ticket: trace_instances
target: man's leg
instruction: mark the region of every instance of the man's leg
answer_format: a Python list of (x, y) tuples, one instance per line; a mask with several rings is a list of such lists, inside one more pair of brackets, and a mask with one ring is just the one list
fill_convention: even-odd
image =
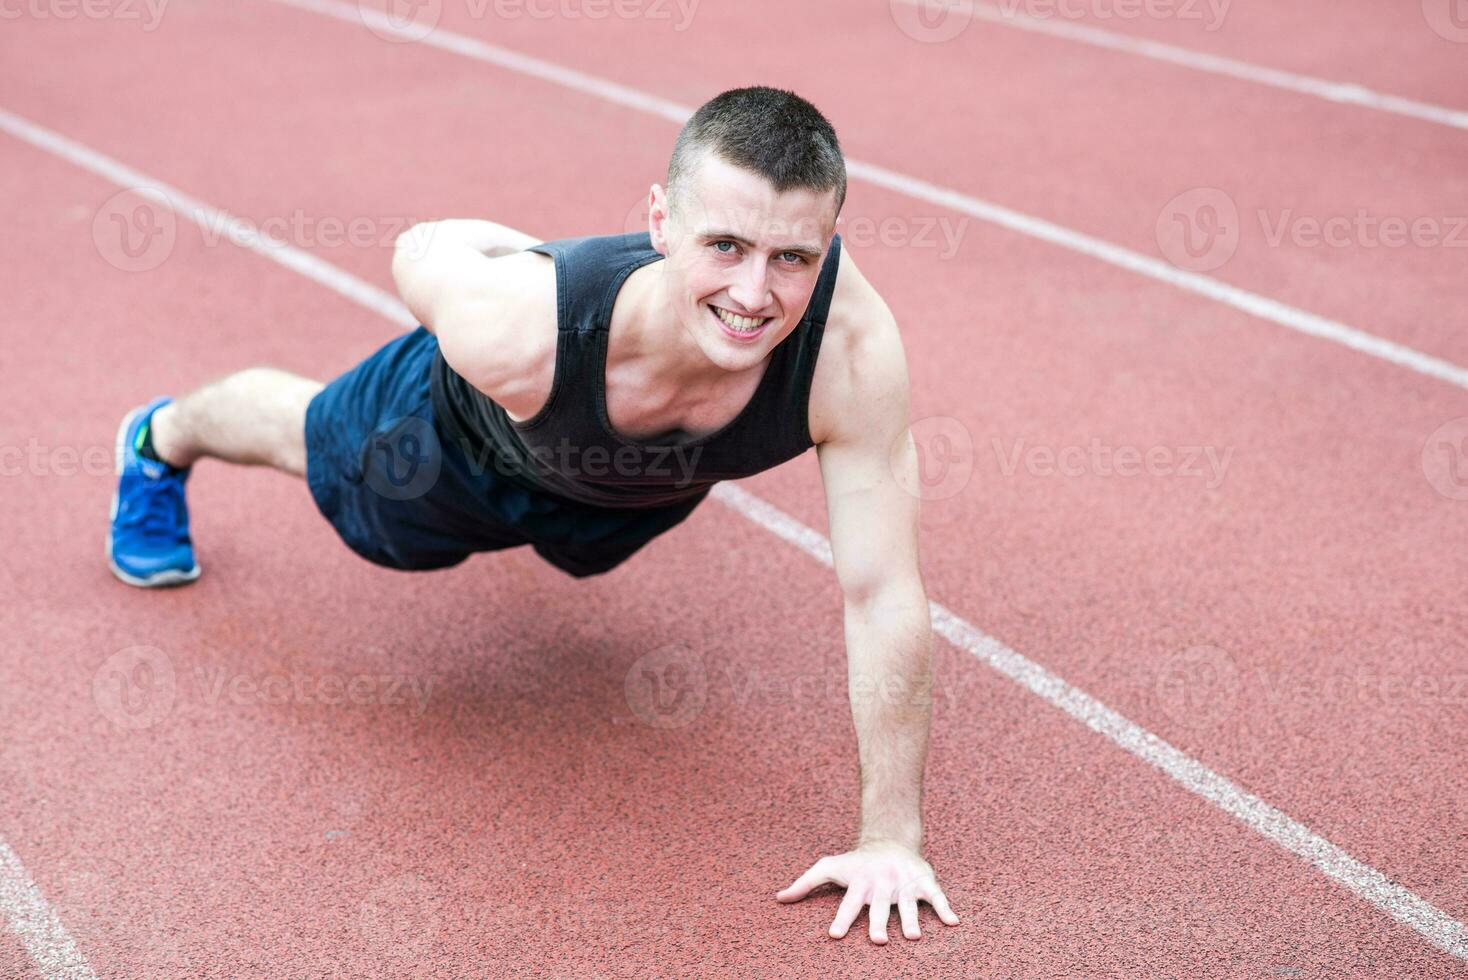
[(301, 477), (306, 473), (305, 415), (308, 403), (323, 387), (323, 383), (269, 367), (255, 367), (221, 378), (157, 410), (150, 419), (152, 449), (158, 459), (182, 470), (201, 458), (209, 457), (246, 465), (266, 465)]
[(205, 386), (179, 400), (157, 398), (127, 415), (118, 433), (118, 488), (113, 500), (107, 551), (111, 571), (126, 584), (147, 587), (183, 584), (199, 577), (191, 536), (184, 488), (194, 462), (207, 456), (241, 464), (267, 465), (298, 476), (306, 473), (305, 415), (307, 406), (323, 384), (275, 369), (260, 367), (235, 373)]

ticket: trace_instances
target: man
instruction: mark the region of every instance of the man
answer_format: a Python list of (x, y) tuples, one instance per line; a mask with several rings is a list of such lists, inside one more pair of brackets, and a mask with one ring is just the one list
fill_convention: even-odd
[(127, 415), (119, 434), (119, 481), (108, 552), (114, 574), (134, 586), (178, 584), (198, 578), (183, 491), (192, 463), (205, 456), (304, 475), (318, 507), (350, 547), (371, 561), (404, 571), (448, 567), (475, 553), (527, 544), (575, 577), (604, 573), (689, 515), (716, 481), (749, 476), (816, 447), (826, 493), (834, 564), (843, 595), (849, 681), (862, 777), (860, 832), (850, 852), (822, 858), (776, 898), (796, 902), (827, 881), (847, 888), (829, 934), (839, 939), (868, 904), (871, 940), (885, 943), (891, 904), (897, 903), (904, 936), (919, 938), (917, 903), (925, 899), (950, 926), (957, 920), (920, 852), (922, 782), (930, 722), (931, 631), (917, 554), (916, 452), (907, 429), (907, 376), (901, 340), (892, 313), (842, 250), (834, 227), (845, 197), (846, 171), (835, 132), (816, 108), (792, 93), (758, 86), (725, 92), (701, 107), (677, 137), (666, 187), (650, 187), (648, 232), (545, 243), (488, 221), (454, 220), (415, 226), (398, 241), (392, 270), (402, 298), (421, 324), (327, 386), (267, 367), (236, 373), (176, 401), (161, 397)]

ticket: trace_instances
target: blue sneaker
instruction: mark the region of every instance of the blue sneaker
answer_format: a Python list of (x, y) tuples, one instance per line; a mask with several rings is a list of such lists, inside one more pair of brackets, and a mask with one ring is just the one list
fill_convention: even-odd
[(107, 548), (109, 565), (115, 576), (125, 583), (143, 588), (188, 583), (198, 578), (201, 570), (193, 553), (184, 488), (189, 472), (140, 455), (142, 428), (157, 409), (173, 400), (162, 396), (129, 413), (122, 422), (117, 436), (116, 457), (119, 482), (111, 506), (111, 526)]

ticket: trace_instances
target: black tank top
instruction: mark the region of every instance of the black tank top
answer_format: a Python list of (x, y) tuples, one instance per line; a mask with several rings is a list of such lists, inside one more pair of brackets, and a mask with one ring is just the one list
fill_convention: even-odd
[(834, 236), (807, 309), (796, 329), (776, 346), (755, 394), (739, 415), (715, 432), (693, 439), (676, 429), (647, 439), (630, 440), (613, 431), (606, 408), (605, 373), (611, 315), (618, 291), (632, 271), (661, 258), (644, 232), (546, 242), (529, 249), (553, 257), (557, 284), (558, 338), (552, 389), (544, 406), (533, 418), (514, 422), (501, 406), (460, 377), (437, 351), (432, 366), (431, 391), (442, 434), (463, 451), (472, 464), (479, 463), (525, 487), (599, 507), (642, 508), (669, 506), (704, 494), (717, 481), (747, 477), (796, 457), (813, 445), (807, 422), (810, 389), (839, 265), (840, 237)]

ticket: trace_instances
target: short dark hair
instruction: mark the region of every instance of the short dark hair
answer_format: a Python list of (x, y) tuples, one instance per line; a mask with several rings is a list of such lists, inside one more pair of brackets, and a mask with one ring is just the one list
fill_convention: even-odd
[(669, 165), (667, 187), (670, 201), (684, 181), (692, 177), (703, 151), (710, 151), (729, 164), (757, 173), (770, 181), (778, 192), (802, 188), (824, 193), (836, 189), (836, 213), (840, 212), (846, 193), (846, 168), (836, 133), (827, 119), (811, 103), (792, 92), (762, 85), (725, 91), (702, 105), (683, 127), (675, 143)]

